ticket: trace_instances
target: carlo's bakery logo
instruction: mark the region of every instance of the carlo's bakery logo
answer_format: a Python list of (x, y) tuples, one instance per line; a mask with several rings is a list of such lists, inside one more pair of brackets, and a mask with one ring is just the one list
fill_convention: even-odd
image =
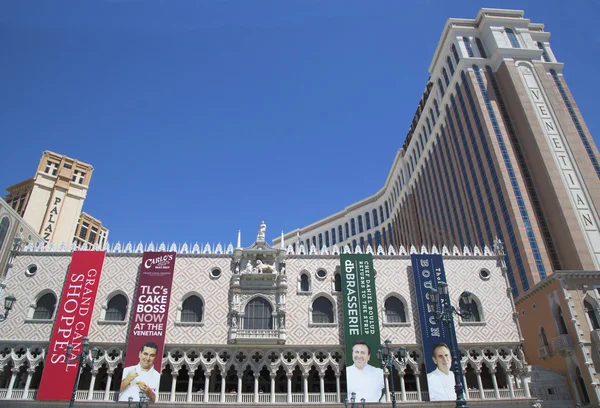
[(166, 269), (170, 267), (171, 260), (172, 262), (174, 258), (175, 257), (171, 254), (167, 254), (169, 255), (164, 255), (154, 258), (145, 259), (144, 266), (147, 269), (151, 268), (153, 265), (155, 269)]

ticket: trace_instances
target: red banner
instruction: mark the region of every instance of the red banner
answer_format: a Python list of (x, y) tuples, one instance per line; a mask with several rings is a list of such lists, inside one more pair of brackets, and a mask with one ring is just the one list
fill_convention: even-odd
[(37, 400), (69, 400), (78, 371), (78, 361), (68, 362), (66, 358), (65, 350), (68, 344), (73, 345), (73, 354), (77, 355), (81, 354), (81, 344), (83, 339), (88, 333), (101, 273), (106, 252), (100, 251), (75, 251), (69, 268), (56, 315), (53, 332), (48, 348), (42, 376), (37, 395)]
[(120, 386), (119, 401), (127, 401), (131, 397), (135, 402), (139, 400), (141, 390), (151, 402), (156, 402), (158, 394), (164, 343), (176, 254), (172, 252), (150, 252), (143, 254), (141, 269), (127, 347), (125, 365)]

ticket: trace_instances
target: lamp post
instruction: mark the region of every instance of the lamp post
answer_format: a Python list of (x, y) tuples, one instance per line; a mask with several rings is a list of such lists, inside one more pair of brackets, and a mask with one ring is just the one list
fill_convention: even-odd
[(0, 322), (6, 320), (10, 311), (12, 308), (16, 299), (14, 296), (10, 295), (5, 298), (4, 308), (5, 310), (4, 315), (0, 314)]
[(448, 284), (441, 280), (437, 285), (437, 289), (431, 289), (429, 292), (429, 302), (435, 313), (435, 317), (436, 321), (445, 324), (448, 329), (450, 337), (450, 342), (449, 346), (451, 349), (453, 363), (452, 365), (455, 378), (455, 390), (457, 397), (455, 406), (468, 408), (467, 402), (464, 396), (464, 388), (461, 380), (458, 356), (458, 350), (455, 351), (454, 344), (457, 344), (455, 332), (452, 329), (452, 323), (455, 314), (465, 319), (469, 319), (472, 315), (471, 308), (472, 298), (472, 294), (466, 291), (462, 293), (461, 298), (465, 307), (458, 310), (450, 304), (448, 294)]
[[(348, 408), (349, 402), (350, 404), (350, 408), (358, 408), (358, 404), (356, 401), (356, 394), (357, 393), (353, 392), (351, 393), (351, 397), (350, 401), (347, 397), (344, 401), (344, 404), (346, 408)], [(360, 403), (361, 401), (362, 407), (363, 408), (365, 408), (366, 401), (365, 398), (361, 398)]]
[(130, 396), (128, 399), (128, 408), (134, 407), (141, 408), (147, 408), (149, 405), (150, 398), (147, 397), (144, 391), (140, 391), (139, 394), (139, 401), (134, 404), (133, 403), (133, 397)]
[[(79, 383), (80, 376), (82, 367), (85, 360), (90, 350), (90, 345), (87, 336), (83, 338), (81, 345), (81, 353), (77, 355), (72, 354), (74, 346), (72, 344), (68, 344), (65, 351), (67, 364), (78, 360), (77, 367), (77, 375), (74, 384), (71, 398), (69, 408), (73, 408)], [(95, 347), (91, 350), (93, 359), (97, 358), (99, 350)]]
[[(396, 398), (394, 386), (394, 361), (396, 359), (390, 348), (391, 340), (386, 339), (384, 343), (380, 347), (377, 353), (378, 358), (383, 368), (387, 368), (390, 374), (388, 377), (392, 379), (389, 381), (391, 396), (392, 408), (396, 408)], [(406, 365), (406, 356), (407, 354), (405, 346), (400, 346), (398, 350), (399, 357), (397, 360), (402, 365)]]

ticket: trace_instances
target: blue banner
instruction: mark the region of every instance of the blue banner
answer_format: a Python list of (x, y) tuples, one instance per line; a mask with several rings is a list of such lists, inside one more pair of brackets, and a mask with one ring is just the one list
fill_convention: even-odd
[[(437, 288), (437, 284), (442, 281), (447, 283), (442, 256), (433, 254), (420, 254), (411, 256), (421, 331), (424, 359), (426, 366), (428, 387), (431, 401), (456, 400), (456, 394), (454, 389), (455, 381), (452, 364), (452, 347), (460, 360), (460, 354), (455, 334), (454, 320), (452, 318), (450, 330), (446, 324), (436, 320), (436, 309), (429, 304), (430, 291)], [(450, 305), (450, 297), (448, 294), (444, 300), (446, 305)], [(460, 377), (463, 384), (462, 368), (460, 371)]]

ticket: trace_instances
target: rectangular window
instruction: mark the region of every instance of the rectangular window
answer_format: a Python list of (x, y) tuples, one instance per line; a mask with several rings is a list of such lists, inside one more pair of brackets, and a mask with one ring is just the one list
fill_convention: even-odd
[(96, 243), (96, 239), (98, 231), (99, 230), (95, 227), (92, 227), (91, 230), (89, 238), (89, 242), (92, 243)]
[(83, 183), (86, 173), (76, 170), (75, 169), (73, 173), (72, 180), (73, 182), (77, 182), (79, 184), (83, 184)]
[(68, 169), (72, 169), (72, 165), (65, 163), (63, 166), (63, 167)]
[(85, 240), (88, 232), (89, 224), (85, 222), (83, 222), (80, 229), (79, 233), (79, 237), (84, 240)]

